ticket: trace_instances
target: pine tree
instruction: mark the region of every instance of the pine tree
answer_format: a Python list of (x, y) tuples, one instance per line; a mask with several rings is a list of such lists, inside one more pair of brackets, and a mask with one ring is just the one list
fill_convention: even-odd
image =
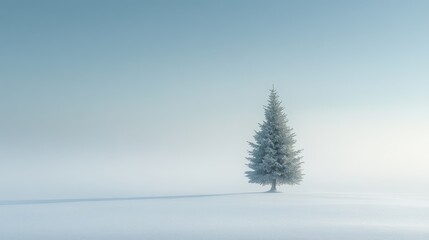
[(270, 91), (268, 106), (264, 106), (265, 114), (265, 121), (260, 125), (260, 129), (254, 136), (255, 142), (249, 142), (251, 149), (247, 158), (250, 162), (248, 165), (251, 170), (246, 172), (246, 175), (249, 179), (249, 183), (256, 183), (262, 185), (271, 185), (271, 192), (277, 192), (276, 185), (287, 184), (293, 185), (301, 183), (302, 178), (301, 161), (300, 150), (295, 150), (294, 145), (296, 141), (295, 136), (291, 128), (287, 125), (288, 121), (283, 111), (284, 109), (274, 88)]

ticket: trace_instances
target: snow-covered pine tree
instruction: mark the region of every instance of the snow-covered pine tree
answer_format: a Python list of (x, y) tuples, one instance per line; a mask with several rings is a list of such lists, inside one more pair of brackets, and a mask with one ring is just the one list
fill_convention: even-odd
[(260, 125), (260, 129), (254, 136), (255, 142), (249, 142), (251, 149), (249, 152), (250, 156), (247, 158), (250, 162), (248, 165), (251, 170), (246, 172), (246, 176), (249, 178), (249, 182), (264, 185), (271, 185), (271, 190), (268, 192), (277, 192), (276, 185), (287, 184), (294, 185), (300, 183), (303, 175), (301, 168), (302, 163), (300, 154), (301, 150), (295, 150), (294, 145), (297, 140), (294, 139), (295, 135), (287, 124), (288, 122), (287, 118), (278, 96), (274, 88), (270, 91), (268, 106), (264, 106), (265, 112), (265, 121)]

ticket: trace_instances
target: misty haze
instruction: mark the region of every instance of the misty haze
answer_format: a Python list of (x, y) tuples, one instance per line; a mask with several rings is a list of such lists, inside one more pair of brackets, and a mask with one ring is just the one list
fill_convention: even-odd
[(429, 71), (427, 65), (429, 61), (429, 1), (240, 1), (81, 1), (0, 1), (0, 239), (14, 240), (41, 239), (276, 239), (331, 240), (354, 239), (429, 239)]

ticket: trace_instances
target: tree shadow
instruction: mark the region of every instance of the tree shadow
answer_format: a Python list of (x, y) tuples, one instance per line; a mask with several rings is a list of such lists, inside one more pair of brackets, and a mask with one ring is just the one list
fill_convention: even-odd
[(231, 193), (209, 194), (187, 195), (158, 196), (133, 197), (120, 197), (98, 198), (86, 198), (64, 199), (50, 199), (28, 200), (16, 200), (0, 201), (0, 205), (25, 205), (46, 204), (72, 203), (89, 202), (96, 202), (119, 201), (124, 201), (147, 200), (154, 200), (158, 199), (162, 200), (177, 199), (196, 198), (217, 197), (225, 196), (244, 195), (255, 194), (259, 194), (262, 192), (244, 192), (240, 193)]

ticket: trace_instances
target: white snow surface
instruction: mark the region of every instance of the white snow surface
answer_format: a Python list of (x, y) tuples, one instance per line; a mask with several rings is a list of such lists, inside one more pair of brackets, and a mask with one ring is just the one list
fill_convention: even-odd
[(0, 201), (0, 239), (15, 240), (33, 239), (56, 240), (77, 239), (81, 240), (116, 239), (126, 240), (171, 239), (248, 239), (317, 239), (342, 240), (401, 239), (425, 240), (429, 239), (429, 198), (425, 196), (335, 193), (234, 193), (230, 194), (218, 194), (171, 196), (147, 196), (131, 198), (124, 197), (50, 200)]

